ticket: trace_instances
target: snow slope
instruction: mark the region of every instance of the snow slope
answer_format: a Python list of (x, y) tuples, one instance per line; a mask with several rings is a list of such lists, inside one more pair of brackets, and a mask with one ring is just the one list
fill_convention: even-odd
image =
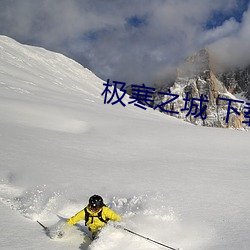
[(102, 195), (107, 205), (113, 209), (123, 217), (122, 226), (172, 247), (180, 247), (186, 250), (209, 250), (216, 249), (225, 250), (250, 250), (250, 204), (249, 133), (240, 131), (198, 127), (149, 109), (145, 111), (131, 105), (123, 107), (119, 104), (113, 105), (103, 104), (103, 80), (99, 79), (91, 72), (75, 62), (61, 55), (39, 48), (22, 45), (7, 37), (0, 36), (0, 198), (1, 225), (0, 249), (79, 249), (102, 250), (106, 249), (137, 250), (163, 249), (157, 245), (109, 225), (102, 232), (99, 239), (91, 244), (84, 234), (85, 229), (82, 223), (69, 229), (63, 239), (50, 239), (36, 222), (37, 219), (52, 228), (60, 222), (57, 215), (68, 218), (84, 207), (87, 203), (89, 196), (96, 193)]

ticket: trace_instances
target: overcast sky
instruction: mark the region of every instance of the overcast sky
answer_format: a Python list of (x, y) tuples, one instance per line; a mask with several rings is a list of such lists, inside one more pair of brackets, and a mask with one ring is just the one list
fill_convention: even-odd
[(210, 46), (221, 61), (225, 63), (250, 63), (250, 15), (249, 0), (0, 0), (0, 33), (13, 38), (22, 43), (39, 46), (62, 53), (78, 61), (104, 80), (108, 78), (118, 81), (124, 81), (130, 84), (152, 83), (165, 78), (169, 70), (185, 58), (201, 48)]

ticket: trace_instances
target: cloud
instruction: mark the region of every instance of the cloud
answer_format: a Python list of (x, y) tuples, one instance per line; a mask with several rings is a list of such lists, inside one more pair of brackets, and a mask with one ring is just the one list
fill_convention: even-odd
[(200, 41), (201, 44), (210, 44), (214, 42), (218, 41), (226, 37), (230, 36), (238, 31), (240, 27), (240, 25), (233, 17), (228, 20), (225, 20), (223, 24), (220, 26), (218, 26), (209, 30), (204, 31), (204, 34), (201, 36)]
[[(249, 19), (246, 12), (242, 22), (233, 17), (234, 11), (239, 9), (239, 1), (235, 0), (199, 0), (154, 0), (132, 0), (128, 1), (118, 0), (74, 0), (70, 1), (64, 0), (51, 0), (37, 1), (29, 0), (15, 1), (1, 0), (0, 5), (0, 33), (10, 36), (21, 42), (42, 46), (48, 49), (60, 52), (78, 61), (90, 69), (104, 80), (108, 78), (119, 81), (124, 81), (130, 83), (151, 83), (166, 80), (168, 72), (184, 58), (201, 48), (213, 44), (214, 51), (220, 51), (223, 45), (229, 47), (237, 45), (239, 38), (243, 42), (249, 35), (247, 23)], [(213, 29), (208, 30), (207, 24), (213, 22), (214, 12), (228, 18), (218, 25), (215, 19)], [(237, 33), (237, 38), (232, 35)], [(246, 43), (242, 48), (247, 48)]]
[[(244, 13), (241, 23), (238, 23), (236, 28), (226, 35), (220, 39), (215, 40), (214, 42), (210, 44), (210, 50), (213, 54), (214, 59), (216, 60), (218, 64), (223, 65), (226, 67), (244, 67), (250, 64), (250, 57), (249, 53), (250, 49), (250, 9)], [(225, 24), (219, 29), (224, 30), (228, 29), (226, 28), (227, 24)]]

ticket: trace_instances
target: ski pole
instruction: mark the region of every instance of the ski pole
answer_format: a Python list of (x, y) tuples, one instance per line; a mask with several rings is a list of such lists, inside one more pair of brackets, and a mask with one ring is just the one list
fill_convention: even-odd
[(42, 223), (37, 220), (37, 223), (43, 227), (45, 229), (43, 230), (48, 230), (48, 228), (42, 224)]
[(130, 230), (125, 228), (121, 228), (124, 230), (130, 233), (145, 239), (152, 242), (167, 248), (173, 250), (181, 250), (178, 248), (174, 248), (166, 245), (162, 243), (156, 241), (144, 236)]

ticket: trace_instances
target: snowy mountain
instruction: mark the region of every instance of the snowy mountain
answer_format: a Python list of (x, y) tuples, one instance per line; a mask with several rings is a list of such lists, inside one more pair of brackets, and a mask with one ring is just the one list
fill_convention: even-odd
[[(165, 112), (166, 113), (197, 125), (217, 127), (243, 129), (248, 130), (249, 128), (249, 115), (245, 115), (249, 110), (249, 86), (250, 82), (249, 73), (249, 68), (243, 69), (222, 71), (218, 70), (218, 65), (215, 65), (208, 50), (203, 49), (186, 59), (184, 63), (180, 65), (177, 71), (177, 76), (174, 82), (171, 86), (163, 87), (156, 89), (156, 92), (167, 93), (171, 91), (172, 95), (157, 95), (154, 99), (154, 106), (161, 104), (164, 108), (164, 111), (170, 111), (173, 113)], [(173, 95), (178, 95), (178, 99), (171, 101), (173, 99)], [(202, 115), (198, 115), (200, 111)], [(195, 112), (197, 108), (199, 110)], [(167, 101), (168, 103), (164, 105)]]
[[(102, 94), (104, 88), (103, 81), (88, 70), (65, 56), (39, 48), (22, 45), (8, 37), (0, 36), (0, 196), (1, 228), (0, 249), (54, 249), (111, 250), (162, 249), (164, 248), (109, 224), (103, 229), (98, 239), (91, 243), (85, 233), (84, 222), (69, 229), (62, 239), (49, 239), (36, 221), (37, 219), (52, 229), (65, 222), (57, 216), (68, 218), (86, 206), (90, 196), (96, 193), (102, 195), (106, 204), (123, 217), (122, 226), (174, 248), (180, 247), (186, 250), (207, 250), (218, 249), (222, 250), (249, 249), (250, 179), (248, 150), (250, 135), (242, 131), (218, 129), (195, 126), (151, 109), (143, 110), (133, 105), (105, 104)], [(125, 101), (130, 100), (125, 96)]]

